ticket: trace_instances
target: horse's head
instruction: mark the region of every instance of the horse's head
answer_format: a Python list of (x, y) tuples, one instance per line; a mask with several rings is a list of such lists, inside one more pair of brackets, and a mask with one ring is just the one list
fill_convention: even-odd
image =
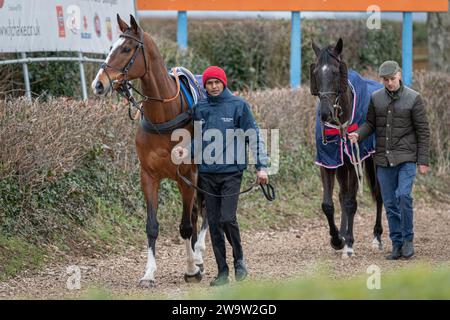
[(137, 23), (134, 17), (130, 15), (130, 26), (123, 21), (117, 13), (117, 22), (122, 33), (117, 41), (113, 44), (107, 57), (97, 74), (91, 86), (95, 95), (106, 95), (111, 89), (115, 90), (125, 81), (136, 79), (141, 77), (147, 73), (147, 59), (144, 44), (144, 32)]
[(322, 122), (328, 122), (334, 124), (341, 124), (339, 119), (342, 114), (340, 103), (342, 96), (346, 93), (347, 87), (347, 69), (346, 65), (342, 60), (343, 41), (340, 37), (334, 47), (331, 45), (322, 49), (312, 40), (312, 47), (316, 56), (316, 61), (310, 65), (310, 82), (311, 94), (319, 96), (320, 102), (320, 117)]

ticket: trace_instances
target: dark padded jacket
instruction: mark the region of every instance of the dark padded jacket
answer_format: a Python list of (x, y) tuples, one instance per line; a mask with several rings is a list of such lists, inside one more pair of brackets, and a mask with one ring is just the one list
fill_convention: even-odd
[(376, 135), (376, 145), (375, 164), (382, 166), (395, 166), (404, 162), (415, 162), (421, 165), (428, 165), (429, 161), (429, 143), (430, 135), (428, 122), (425, 107), (422, 99), (419, 93), (406, 86), (402, 85), (396, 92), (390, 92), (386, 88), (380, 89), (372, 93), (371, 100), (369, 106), (366, 122), (356, 131), (359, 135), (361, 140), (366, 138), (375, 131)]

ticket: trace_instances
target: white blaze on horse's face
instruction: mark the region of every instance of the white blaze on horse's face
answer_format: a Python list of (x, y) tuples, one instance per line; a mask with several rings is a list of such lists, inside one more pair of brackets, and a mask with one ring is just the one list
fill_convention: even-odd
[[(108, 76), (103, 68), (101, 68), (98, 72), (94, 80), (91, 85), (92, 90), (95, 95), (106, 95), (107, 91), (108, 93), (110, 89), (110, 82), (108, 78)], [(113, 45), (105, 61), (106, 64), (109, 65), (111, 58), (112, 54), (127, 40), (124, 38), (119, 38)], [(114, 80), (111, 76), (111, 74), (108, 75), (111, 77), (111, 81)]]
[(105, 61), (106, 64), (109, 64), (111, 57), (111, 56), (117, 49), (118, 48), (123, 45), (126, 40), (124, 37), (122, 37), (118, 39), (113, 45)]

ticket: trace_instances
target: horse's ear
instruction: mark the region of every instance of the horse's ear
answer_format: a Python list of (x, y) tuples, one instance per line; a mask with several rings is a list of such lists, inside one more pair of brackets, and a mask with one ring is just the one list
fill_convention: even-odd
[(130, 14), (130, 23), (134, 33), (137, 34), (139, 33), (140, 28), (138, 24), (133, 15)]
[(340, 56), (342, 52), (343, 48), (343, 42), (342, 38), (338, 38), (340, 39), (338, 40), (334, 49), (334, 53), (335, 52), (337, 56)]
[(315, 43), (314, 39), (312, 39), (312, 47), (316, 55), (316, 57), (318, 57), (320, 53), (321, 50), (319, 46)]
[(129, 27), (126, 22), (121, 19), (119, 14), (117, 14), (117, 20), (119, 27), (122, 32), (125, 32)]
[(311, 95), (318, 95), (318, 90), (319, 92), (317, 85), (316, 77), (314, 75), (314, 70), (316, 66), (315, 63), (311, 63), (313, 64), (310, 64), (310, 89)]
[(340, 61), (339, 65), (340, 77), (339, 90), (342, 94), (346, 92), (347, 91), (348, 83), (348, 71), (346, 63), (342, 61)]

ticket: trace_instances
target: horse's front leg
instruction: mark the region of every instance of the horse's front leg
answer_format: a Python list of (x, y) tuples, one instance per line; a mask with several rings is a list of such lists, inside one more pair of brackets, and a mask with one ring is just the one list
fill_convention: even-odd
[(357, 210), (357, 202), (358, 180), (354, 169), (350, 164), (346, 164), (337, 169), (337, 177), (340, 187), (340, 191), (339, 196), (343, 219), (345, 222), (341, 226), (341, 234), (345, 240), (345, 245), (342, 254), (342, 258), (348, 258), (354, 256), (353, 245), (354, 241), (353, 232), (354, 217)]
[[(184, 239), (186, 247), (187, 255), (187, 268), (185, 273), (184, 278), (186, 282), (200, 282), (202, 278), (202, 272), (195, 262), (193, 248), (191, 244), (191, 238), (193, 235), (193, 226), (191, 216), (194, 202), (195, 190), (187, 185), (183, 181), (178, 181), (178, 187), (182, 196), (183, 206), (183, 213), (181, 222), (180, 227), (180, 236)], [(189, 177), (191, 181), (195, 177), (193, 174)], [(196, 234), (194, 238), (198, 238)]]
[(141, 184), (145, 197), (147, 209), (147, 215), (146, 230), (148, 242), (148, 254), (147, 263), (144, 276), (140, 280), (139, 284), (143, 287), (155, 287), (155, 273), (157, 268), (156, 265), (156, 242), (159, 231), (159, 224), (157, 220), (158, 193), (160, 181), (151, 177), (148, 173), (141, 169)]
[(344, 246), (344, 242), (342, 237), (340, 236), (339, 231), (335, 223), (334, 214), (334, 206), (332, 197), (333, 195), (334, 181), (336, 170), (334, 169), (329, 169), (322, 167), (320, 168), (323, 190), (323, 196), (322, 209), (327, 219), (329, 226), (331, 239), (330, 243), (333, 249), (338, 250), (342, 249)]

